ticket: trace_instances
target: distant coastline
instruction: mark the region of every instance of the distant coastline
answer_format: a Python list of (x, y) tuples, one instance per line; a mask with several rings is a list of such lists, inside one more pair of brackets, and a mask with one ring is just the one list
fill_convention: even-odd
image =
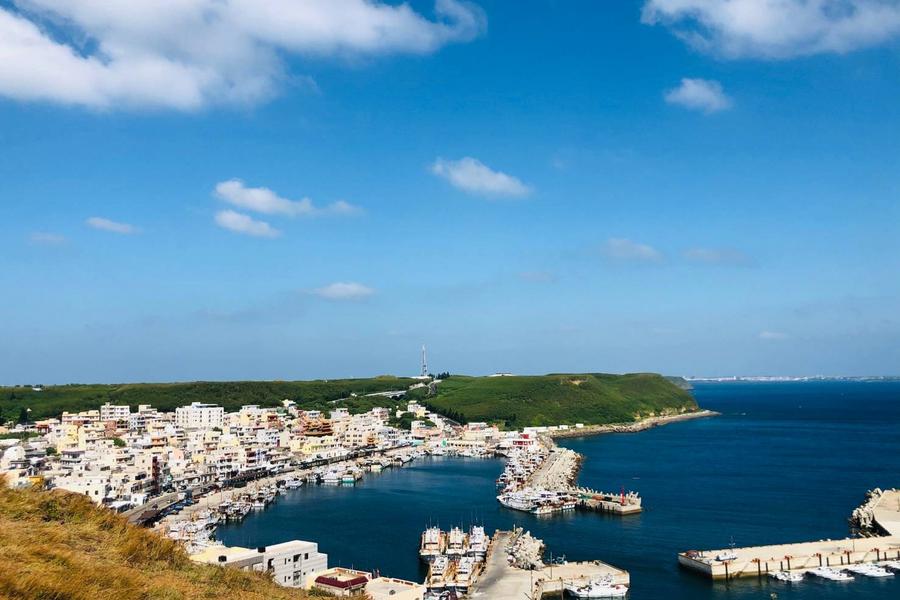
[(818, 375), (814, 376), (734, 376), (712, 377), (700, 377), (694, 376), (682, 378), (688, 382), (708, 382), (721, 383), (738, 382), (751, 383), (758, 382), (762, 383), (767, 382), (828, 382), (832, 381), (837, 382), (867, 382), (900, 381), (900, 375), (862, 376), (825, 376)]
[(547, 432), (548, 437), (555, 439), (582, 437), (611, 433), (635, 433), (659, 426), (682, 421), (719, 416), (719, 412), (708, 410), (700, 410), (698, 411), (673, 415), (648, 417), (632, 423), (597, 425), (590, 425), (581, 428)]

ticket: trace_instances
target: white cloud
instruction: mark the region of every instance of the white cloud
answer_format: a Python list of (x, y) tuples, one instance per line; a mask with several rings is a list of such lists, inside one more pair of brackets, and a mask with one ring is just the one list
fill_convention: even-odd
[(335, 215), (346, 216), (359, 214), (362, 209), (344, 201), (338, 201), (324, 207), (316, 207), (308, 197), (295, 201), (281, 197), (271, 190), (264, 187), (252, 188), (246, 187), (242, 181), (235, 179), (218, 183), (215, 188), (215, 194), (222, 200), (240, 208), (269, 215), (300, 216), (312, 216)]
[(663, 254), (651, 246), (622, 238), (611, 238), (604, 243), (603, 251), (604, 255), (611, 259), (630, 262), (644, 262), (648, 263), (661, 262), (663, 259)]
[(280, 236), (281, 232), (273, 227), (267, 222), (254, 219), (247, 215), (228, 209), (217, 212), (215, 216), (215, 222), (222, 228), (239, 233), (256, 237), (274, 238)]
[(787, 334), (781, 332), (771, 331), (766, 330), (760, 332), (758, 337), (763, 340), (784, 340), (788, 338)]
[(692, 262), (711, 265), (722, 265), (739, 266), (752, 264), (752, 260), (745, 254), (737, 250), (726, 248), (708, 248), (696, 247), (685, 250), (684, 255), (685, 259)]
[(67, 243), (68, 239), (63, 235), (47, 232), (34, 232), (29, 235), (29, 241), (33, 244), (39, 245), (56, 246)]
[(359, 283), (351, 282), (336, 282), (320, 288), (313, 290), (314, 294), (326, 299), (342, 301), (347, 300), (360, 300), (371, 296), (375, 293), (374, 289)]
[(134, 225), (114, 221), (101, 217), (91, 217), (86, 220), (87, 225), (95, 229), (126, 235), (137, 233), (138, 229)]
[(215, 103), (253, 104), (271, 98), (287, 78), (287, 56), (296, 55), (313, 58), (370, 56), (392, 53), (429, 53), (449, 43), (469, 41), (484, 31), (486, 20), (479, 7), (460, 0), (436, 0), (433, 21), (406, 5), (374, 0), (128, 0), (13, 0), (0, 6), (0, 95), (23, 101), (46, 101), (99, 108), (146, 107), (191, 110)]
[(445, 179), (455, 187), (469, 193), (491, 196), (522, 197), (531, 193), (531, 189), (517, 178), (502, 172), (493, 170), (485, 165), (480, 161), (471, 157), (465, 157), (459, 160), (446, 160), (439, 157), (431, 166), (431, 172), (436, 175)]
[(679, 86), (667, 91), (664, 96), (666, 102), (690, 109), (711, 113), (729, 109), (732, 103), (730, 98), (725, 94), (720, 83), (716, 81), (700, 79), (683, 78)]
[(754, 57), (770, 59), (780, 59), (823, 53), (844, 53), (884, 42), (900, 34), (900, 2), (896, 0), (645, 0), (641, 20), (647, 24), (664, 24), (672, 28), (676, 35), (698, 49), (729, 58)]

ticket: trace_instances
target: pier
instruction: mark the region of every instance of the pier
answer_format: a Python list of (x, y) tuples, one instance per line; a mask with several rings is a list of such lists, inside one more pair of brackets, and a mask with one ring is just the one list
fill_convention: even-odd
[(801, 572), (820, 567), (834, 567), (839, 569), (851, 565), (900, 559), (900, 490), (894, 489), (882, 493), (867, 506), (871, 511), (875, 526), (888, 535), (795, 543), (701, 551), (689, 551), (678, 554), (679, 564), (713, 579), (729, 579), (737, 577), (764, 576), (773, 571), (796, 571)]
[(629, 585), (630, 580), (628, 572), (598, 561), (582, 562), (571, 562), (559, 565), (547, 565), (531, 570), (521, 569), (510, 564), (506, 551), (515, 540), (517, 532), (499, 531), (494, 536), (483, 573), (470, 590), (468, 598), (483, 600), (491, 600), (499, 598), (538, 599), (547, 594), (561, 595), (564, 583), (587, 584), (591, 579), (608, 576), (617, 584)]

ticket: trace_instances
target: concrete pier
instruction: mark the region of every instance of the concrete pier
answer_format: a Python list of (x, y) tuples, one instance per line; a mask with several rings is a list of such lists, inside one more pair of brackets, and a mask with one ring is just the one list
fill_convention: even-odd
[(499, 530), (495, 535), (485, 563), (484, 571), (469, 591), (468, 598), (483, 600), (494, 600), (503, 598), (518, 599), (537, 599), (547, 594), (559, 595), (565, 583), (586, 584), (593, 578), (610, 575), (616, 583), (628, 585), (630, 580), (628, 572), (598, 561), (582, 562), (570, 562), (563, 565), (552, 565), (533, 570), (520, 569), (510, 565), (507, 559), (506, 550), (514, 536), (513, 532)]
[[(887, 560), (900, 560), (900, 490), (893, 489), (885, 492), (874, 507), (874, 515), (878, 526), (889, 534), (884, 536), (840, 539), (728, 549), (683, 552), (678, 555), (679, 564), (714, 579), (728, 579), (737, 577), (764, 576), (771, 571), (804, 571), (821, 566), (839, 567), (861, 563), (870, 563)], [(718, 560), (716, 556), (726, 556), (733, 553), (734, 557), (727, 560)]]

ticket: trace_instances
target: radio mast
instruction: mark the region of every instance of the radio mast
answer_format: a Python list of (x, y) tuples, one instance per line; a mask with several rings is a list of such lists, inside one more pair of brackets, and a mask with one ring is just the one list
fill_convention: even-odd
[(426, 348), (424, 344), (422, 347), (422, 356), (421, 377), (427, 377), (428, 373), (427, 363), (426, 356)]

